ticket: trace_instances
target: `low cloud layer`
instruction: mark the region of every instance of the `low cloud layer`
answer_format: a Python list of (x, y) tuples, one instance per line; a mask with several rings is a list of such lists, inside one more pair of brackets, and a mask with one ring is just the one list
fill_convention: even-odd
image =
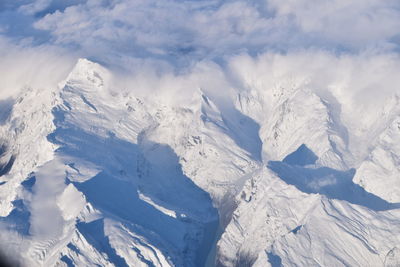
[(118, 55), (137, 57), (158, 57), (172, 60), (215, 58), (240, 52), (258, 53), (272, 50), (282, 52), (294, 49), (317, 48), (338, 52), (356, 52), (367, 49), (392, 50), (398, 49), (400, 38), (399, 32), (400, 24), (400, 3), (395, 0), (363, 0), (349, 1), (341, 0), (327, 1), (317, 0), (309, 1), (304, 0), (232, 1), (122, 0), (83, 0), (61, 1), (57, 0), (21, 1), (6, 1), (0, 7), (0, 16), (3, 35), (8, 35), (19, 40), (29, 38), (38, 43), (45, 42), (81, 51), (83, 55), (105, 60)]
[[(29, 84), (47, 81), (46, 76), (55, 81), (64, 74), (79, 57), (87, 58), (113, 69), (121, 75), (136, 73), (153, 80), (176, 73), (187, 73), (199, 70), (198, 66), (211, 65), (229, 74), (228, 66), (233, 64), (247, 66), (250, 75), (259, 75), (258, 79), (276, 73), (288, 71), (288, 76), (307, 76), (315, 88), (327, 87), (327, 80), (321, 79), (326, 73), (329, 84), (346, 84), (347, 89), (353, 97), (374, 98), (374, 91), (394, 93), (393, 84), (387, 82), (388, 77), (395, 79), (394, 74), (399, 70), (397, 65), (400, 37), (400, 2), (396, 0), (359, 0), (351, 1), (341, 0), (325, 1), (321, 0), (213, 1), (209, 0), (197, 1), (168, 0), (164, 1), (148, 0), (36, 0), (15, 1), (5, 0), (0, 3), (0, 68), (5, 78), (0, 85), (0, 91)], [(356, 80), (361, 77), (357, 83), (348, 83), (349, 76)], [(252, 69), (251, 61), (262, 69)], [(337, 80), (331, 82), (332, 77)]]

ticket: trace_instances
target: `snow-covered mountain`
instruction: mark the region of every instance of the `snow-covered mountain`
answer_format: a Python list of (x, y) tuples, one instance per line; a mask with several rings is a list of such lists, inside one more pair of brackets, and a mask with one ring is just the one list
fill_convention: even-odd
[(80, 59), (65, 80), (53, 89), (25, 88), (17, 97), (0, 100), (0, 240), (2, 253), (25, 266), (306, 266), (400, 266), (400, 113), (398, 96), (390, 97), (382, 108), (379, 119), (362, 128), (363, 123), (341, 113), (340, 100), (308, 88), (288, 84), (278, 85), (249, 86), (244, 90), (226, 88), (223, 98), (203, 89), (193, 88), (184, 100), (171, 101), (159, 93), (140, 94), (135, 91), (118, 89), (113, 72), (90, 60)]

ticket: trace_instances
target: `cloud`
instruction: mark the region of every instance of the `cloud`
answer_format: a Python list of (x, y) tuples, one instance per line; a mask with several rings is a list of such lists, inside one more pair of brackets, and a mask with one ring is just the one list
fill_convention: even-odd
[(268, 22), (255, 6), (240, 2), (236, 2), (220, 4), (209, 1), (192, 2), (170, 1), (113, 1), (109, 3), (91, 1), (66, 8), (63, 12), (57, 11), (42, 18), (34, 23), (35, 28), (52, 33), (53, 42), (60, 45), (78, 47), (83, 51), (97, 57), (105, 51), (113, 55), (122, 53), (126, 56), (143, 57), (154, 57), (173, 61), (177, 58), (184, 59), (189, 57), (195, 59), (218, 56), (251, 47), (263, 45), (262, 37), (268, 28)]
[(326, 44), (325, 45), (339, 46), (345, 48), (358, 49), (376, 45), (385, 45), (398, 46), (398, 40), (393, 40), (399, 37), (400, 17), (400, 2), (393, 0), (379, 1), (381, 0), (357, 0), (353, 1), (339, 0), (328, 1), (314, 0), (269, 0), (270, 5), (276, 12), (277, 16), (290, 17), (292, 18), (293, 23), (304, 36)]
[[(89, 58), (114, 70), (123, 81), (122, 76), (134, 76), (138, 79), (147, 79), (153, 87), (161, 85), (150, 80), (198, 72), (201, 66), (208, 65), (227, 76), (222, 79), (236, 80), (236, 87), (249, 82), (249, 77), (263, 84), (290, 81), (318, 88), (328, 88), (338, 96), (344, 95), (371, 102), (376, 99), (377, 89), (385, 97), (396, 91), (395, 84), (386, 81), (397, 81), (395, 74), (399, 70), (396, 62), (399, 49), (400, 3), (395, 0), (357, 0), (353, 1), (337, 0), (328, 1), (322, 0), (213, 1), (149, 0), (43, 0), (37, 1), (27, 0), (18, 2), (6, 0), (0, 7), (0, 31), (3, 51), (12, 51), (1, 55), (2, 65), (23, 66), (28, 75), (27, 84), (45, 75), (34, 75), (38, 70), (35, 62), (43, 62), (39, 72), (51, 71), (47, 64), (63, 69), (64, 60), (69, 63), (79, 57)], [(8, 74), (1, 87), (5, 88), (22, 73), (17, 67), (3, 68)], [(229, 71), (242, 65), (248, 68), (235, 74)], [(59, 53), (65, 56), (59, 59)], [(213, 75), (209, 73), (200, 75)]]
[(258, 1), (176, 1), (134, 0), (97, 1), (90, 0), (68, 7), (62, 11), (58, 10), (35, 21), (34, 25), (36, 29), (50, 32), (53, 43), (78, 47), (87, 53), (94, 50), (93, 55), (98, 55), (111, 47), (127, 55), (138, 57), (163, 57), (170, 60), (177, 57), (184, 58), (189, 54), (193, 59), (215, 58), (240, 52), (258, 53), (270, 49), (287, 51), (293, 49), (313, 47), (331, 50), (346, 50), (359, 51), (376, 47), (387, 49), (393, 49), (398, 47), (400, 19), (400, 5), (398, 1), (360, 0), (350, 2), (343, 0), (325, 1), (321, 0), (305, 1), (280, 0)]
[(38, 12), (42, 11), (50, 6), (52, 2), (52, 0), (37, 0), (28, 4), (22, 5), (19, 8), (19, 10), (27, 14), (35, 14)]
[(56, 88), (59, 82), (63, 80), (74, 65), (76, 58), (71, 53), (59, 48), (47, 45), (37, 46), (31, 46), (31, 43), (22, 44), (15, 44), (0, 36), (0, 73), (2, 73), (0, 85), (0, 99), (3, 99), (14, 96), (23, 88), (31, 87), (41, 89), (52, 88)]
[(397, 0), (358, 0), (354, 1), (336, 0), (331, 1), (319, 0), (290, 0), (212, 1), (208, 0), (196, 1), (167, 0), (163, 1), (149, 0), (73, 0), (69, 1), (53, 0), (25, 0), (18, 3), (14, 1), (4, 1), (0, 7), (0, 27), (6, 36), (16, 39), (32, 38), (33, 43), (44, 43), (79, 51), (83, 57), (91, 58), (101, 62), (120, 64), (123, 57), (160, 59), (176, 65), (186, 65), (205, 59), (220, 60), (233, 55), (245, 52), (253, 55), (273, 51), (283, 53), (299, 49), (318, 49), (342, 53), (357, 53), (365, 50), (394, 51), (399, 48), (400, 4)]

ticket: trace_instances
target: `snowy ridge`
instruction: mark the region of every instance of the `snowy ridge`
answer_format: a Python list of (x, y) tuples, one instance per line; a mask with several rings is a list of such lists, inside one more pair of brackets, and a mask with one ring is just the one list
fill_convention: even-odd
[[(400, 212), (399, 179), (400, 137), (398, 99), (386, 106), (384, 119), (361, 138), (365, 130), (353, 128), (340, 114), (338, 99), (321, 95), (307, 88), (292, 86), (290, 82), (268, 88), (254, 87), (243, 90), (232, 89), (224, 101), (205, 90), (197, 89), (184, 101), (169, 101), (155, 95), (140, 97), (134, 91), (120, 91), (115, 88), (113, 73), (96, 63), (82, 58), (59, 87), (52, 90), (25, 89), (19, 98), (0, 102), (0, 110), (6, 111), (0, 118), (0, 215), (1, 243), (12, 240), (3, 250), (27, 266), (252, 266), (395, 266), (400, 260)], [(374, 140), (364, 149), (367, 140)]]
[[(220, 256), (218, 258), (222, 266), (241, 266), (245, 265), (264, 266), (270, 264), (274, 266), (308, 266), (313, 265), (324, 266), (328, 265), (347, 266), (382, 266), (389, 252), (397, 247), (400, 241), (397, 234), (392, 233), (399, 230), (398, 220), (400, 204), (391, 204), (371, 194), (367, 194), (362, 188), (351, 184), (351, 180), (345, 181), (348, 172), (340, 172), (330, 168), (306, 167), (293, 166), (283, 162), (271, 162), (269, 167), (262, 170), (251, 179), (247, 183), (237, 200), (239, 204), (234, 213), (233, 218), (218, 244)], [(398, 256), (393, 257), (398, 261)]]
[[(17, 188), (24, 179), (35, 169), (53, 157), (53, 152), (56, 146), (47, 141), (46, 136), (54, 130), (54, 126), (52, 120), (51, 109), (57, 102), (56, 93), (43, 90), (35, 90), (31, 88), (27, 88), (24, 93), (15, 100), (9, 99), (13, 104), (10, 111), (4, 121), (0, 126), (1, 139), (3, 152), (1, 153), (2, 169), (5, 171), (1, 174), (1, 178), (5, 183), (0, 187), (1, 194), (0, 207), (0, 212), (2, 216), (8, 216), (12, 209), (12, 202), (15, 198), (18, 192)], [(9, 164), (8, 172), (4, 168)], [(31, 104), (35, 101), (35, 105)]]
[(364, 187), (368, 191), (378, 195), (390, 202), (400, 202), (399, 184), (400, 166), (400, 148), (399, 144), (400, 138), (400, 111), (398, 110), (399, 98), (396, 96), (387, 106), (390, 110), (387, 112), (388, 122), (387, 126), (381, 132), (378, 136), (377, 141), (373, 147), (369, 155), (361, 164), (354, 178), (355, 181)]

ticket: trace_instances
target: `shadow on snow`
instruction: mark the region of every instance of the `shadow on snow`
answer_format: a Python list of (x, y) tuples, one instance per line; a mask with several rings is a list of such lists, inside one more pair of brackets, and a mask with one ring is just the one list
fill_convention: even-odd
[[(150, 142), (138, 145), (119, 139), (111, 132), (107, 138), (103, 138), (85, 131), (69, 123), (63, 110), (55, 108), (53, 112), (55, 118), (54, 122), (57, 130), (48, 137), (50, 141), (59, 145), (58, 154), (88, 162), (100, 168), (100, 172), (95, 176), (83, 182), (71, 181), (76, 187), (96, 209), (102, 211), (105, 216), (116, 217), (123, 223), (128, 225), (167, 255), (175, 253), (182, 256), (178, 258), (171, 258), (175, 265), (190, 265), (203, 266), (212, 244), (218, 225), (217, 210), (213, 207), (209, 194), (198, 187), (187, 177), (183, 173), (177, 156), (169, 146)], [(111, 261), (119, 266), (123, 266), (127, 263), (116, 254), (104, 232), (104, 223), (103, 219), (90, 223), (81, 222), (76, 226), (87, 238), (90, 243), (100, 251), (106, 253)], [(153, 203), (177, 213), (171, 216), (145, 201), (141, 199), (139, 193), (151, 199)], [(132, 250), (132, 253), (137, 253), (138, 257), (142, 258), (138, 251)], [(74, 162), (69, 162), (70, 166), (74, 167)], [(63, 258), (67, 263), (70, 259)]]
[(390, 203), (373, 194), (368, 192), (359, 185), (354, 183), (352, 180), (355, 173), (355, 169), (351, 169), (347, 171), (341, 171), (326, 167), (316, 167), (314, 164), (318, 158), (314, 153), (303, 144), (296, 151), (289, 155), (282, 161), (270, 161), (267, 166), (278, 175), (283, 180), (287, 183), (293, 185), (302, 192), (320, 194), (324, 195), (331, 199), (345, 200), (350, 203), (360, 205), (376, 211), (388, 210), (400, 207), (400, 203)]

